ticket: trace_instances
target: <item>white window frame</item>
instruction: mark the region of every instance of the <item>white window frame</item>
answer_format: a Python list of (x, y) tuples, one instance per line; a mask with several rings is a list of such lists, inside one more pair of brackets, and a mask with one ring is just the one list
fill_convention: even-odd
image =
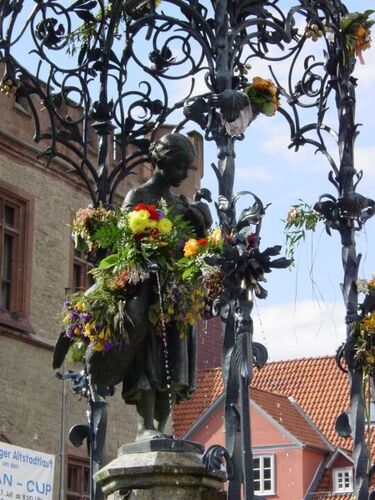
[[(274, 454), (265, 454), (263, 455), (254, 455), (253, 459), (254, 461), (254, 467), (255, 465), (255, 460), (259, 460), (260, 482), (260, 489), (255, 489), (255, 493), (260, 494), (268, 494), (275, 495), (275, 458)], [(265, 490), (264, 483), (265, 480), (264, 475), (264, 459), (270, 459), (270, 465), (271, 475), (270, 479), (271, 483), (271, 487)]]
[[(333, 476), (333, 493), (349, 493), (353, 492), (353, 467), (343, 467), (339, 468), (334, 468), (332, 472)], [(339, 485), (339, 476), (342, 475), (342, 483), (346, 482), (344, 478), (346, 474), (349, 474), (349, 486), (345, 486), (345, 484), (342, 486)]]

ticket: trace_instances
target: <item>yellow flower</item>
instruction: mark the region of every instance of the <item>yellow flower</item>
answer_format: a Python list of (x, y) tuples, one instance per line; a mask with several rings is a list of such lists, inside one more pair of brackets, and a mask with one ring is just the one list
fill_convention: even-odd
[(130, 212), (129, 215), (129, 226), (132, 232), (136, 234), (139, 233), (144, 232), (145, 230), (148, 226), (149, 221), (147, 216), (145, 219), (144, 214), (147, 214), (148, 217), (148, 212), (143, 210), (142, 211), (136, 212)]
[(186, 314), (186, 319), (187, 323), (191, 326), (194, 326), (195, 322), (195, 318), (192, 312), (188, 311)]
[(129, 220), (134, 219), (134, 218), (137, 219), (142, 220), (140, 219), (147, 220), (149, 219), (149, 212), (146, 210), (140, 210), (138, 211), (131, 211), (128, 215)]
[(109, 327), (104, 327), (98, 334), (98, 338), (103, 341), (106, 341), (110, 339), (111, 337), (111, 332)]
[(166, 218), (162, 218), (162, 219), (158, 221), (158, 228), (161, 234), (170, 234), (172, 230), (172, 224), (170, 220)]
[(83, 302), (79, 301), (81, 302), (77, 302), (76, 307), (78, 312), (83, 312), (85, 310), (85, 306)]
[(375, 332), (375, 312), (374, 312), (370, 315), (365, 317), (361, 322), (362, 325), (365, 332), (367, 333), (374, 334)]
[(84, 328), (83, 334), (91, 340), (92, 340), (96, 338), (95, 331), (95, 323), (96, 322), (92, 321), (88, 323), (87, 323)]
[(104, 350), (104, 342), (102, 341), (97, 341), (99, 342), (95, 342), (93, 346), (94, 350), (95, 351), (100, 352)]
[(195, 255), (199, 252), (200, 246), (197, 240), (192, 238), (185, 243), (183, 251), (184, 251), (184, 256), (186, 257), (190, 257)]
[(221, 245), (222, 241), (222, 236), (220, 227), (216, 227), (208, 236), (208, 238), (207, 238), (209, 242), (215, 245)]

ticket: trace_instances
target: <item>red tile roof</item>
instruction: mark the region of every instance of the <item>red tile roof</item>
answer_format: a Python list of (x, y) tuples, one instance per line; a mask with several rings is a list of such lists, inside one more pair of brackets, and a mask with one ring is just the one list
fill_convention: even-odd
[(173, 412), (173, 423), (174, 435), (181, 437), (194, 423), (217, 399), (223, 393), (223, 385), (220, 368), (213, 369), (201, 371), (198, 377), (196, 390), (191, 399), (175, 405)]
[(285, 429), (302, 443), (307, 446), (324, 450), (329, 450), (329, 445), (312, 423), (306, 417), (296, 403), (292, 401), (287, 397), (254, 388), (252, 388), (250, 393), (252, 401), (259, 405), (263, 410)]
[(327, 356), (325, 357), (297, 359), (288, 361), (273, 362), (265, 365), (263, 369), (256, 372), (252, 382), (253, 386), (261, 389), (293, 397), (306, 414), (323, 433), (333, 445), (348, 449), (352, 448), (348, 439), (340, 438), (335, 431), (335, 424), (337, 416), (343, 411), (347, 410), (349, 405), (348, 379), (346, 375), (337, 368), (334, 357)]
[[(350, 452), (352, 444), (350, 438), (346, 439), (338, 437), (335, 431), (336, 418), (343, 411), (347, 411), (349, 404), (349, 386), (347, 376), (336, 367), (334, 356), (297, 359), (286, 361), (270, 362), (261, 370), (255, 370), (254, 377), (251, 385), (250, 396), (253, 392), (254, 400), (277, 421), (278, 416), (276, 410), (272, 408), (271, 399), (276, 398), (279, 402), (283, 401), (280, 416), (288, 430), (289, 424), (284, 422), (283, 412), (288, 415), (287, 420), (291, 420), (290, 405), (284, 404), (285, 399), (278, 399), (279, 396), (292, 397), (320, 431), (324, 434), (334, 447), (339, 447)], [(223, 393), (223, 385), (220, 367), (202, 372), (198, 378), (197, 389), (191, 400), (176, 406), (174, 410), (174, 427), (176, 436), (182, 436), (217, 399)], [(327, 479), (329, 472), (323, 475), (313, 500), (325, 500), (331, 498), (338, 500), (347, 500), (351, 495), (331, 495), (325, 492), (322, 483)], [(294, 430), (294, 434), (303, 442), (314, 442), (315, 437), (306, 432), (307, 425), (304, 430), (298, 425)], [(375, 456), (375, 428), (372, 426), (372, 456)], [(266, 395), (273, 392), (272, 396)]]
[(216, 400), (223, 393), (223, 384), (220, 368), (201, 371), (198, 377), (196, 390), (191, 399), (183, 402), (174, 406), (173, 413), (173, 428), (175, 436), (180, 437), (187, 432), (196, 421)]
[[(351, 446), (350, 440), (338, 437), (335, 432), (335, 422), (338, 415), (348, 409), (349, 397), (347, 376), (336, 367), (334, 356), (329, 356), (324, 357), (296, 359), (287, 361), (270, 362), (261, 370), (255, 370), (252, 387), (281, 395), (293, 397), (301, 408), (333, 445), (350, 450)], [(223, 392), (223, 385), (220, 367), (202, 373), (198, 378), (197, 389), (191, 400), (176, 406), (174, 412), (174, 429), (177, 436), (183, 435), (192, 425), (217, 398)]]

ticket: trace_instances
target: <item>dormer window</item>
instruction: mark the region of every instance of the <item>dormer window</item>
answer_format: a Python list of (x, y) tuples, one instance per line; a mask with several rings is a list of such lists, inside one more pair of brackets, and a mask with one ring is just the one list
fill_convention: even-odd
[(353, 491), (353, 467), (344, 467), (342, 468), (337, 468), (333, 469), (333, 493), (349, 493)]

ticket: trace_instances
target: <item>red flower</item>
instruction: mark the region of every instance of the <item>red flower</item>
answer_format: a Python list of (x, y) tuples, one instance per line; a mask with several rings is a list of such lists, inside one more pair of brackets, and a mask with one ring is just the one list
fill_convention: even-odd
[(127, 280), (129, 273), (128, 271), (124, 271), (119, 277), (118, 280), (118, 284), (124, 286)]
[(135, 206), (135, 211), (147, 210), (147, 205), (143, 204), (144, 203), (140, 203)]
[(200, 246), (206, 246), (208, 243), (207, 239), (202, 239), (204, 238), (200, 239), (199, 238), (198, 242)]
[(153, 220), (159, 220), (160, 218), (160, 214), (158, 211), (156, 206), (154, 205), (149, 205), (141, 203), (140, 203), (135, 206), (135, 211), (137, 211), (146, 210), (149, 214), (150, 219)]
[(160, 219), (160, 215), (155, 206), (151, 205), (149, 205), (147, 209), (149, 213), (150, 219), (158, 221)]
[(250, 233), (247, 238), (247, 247), (250, 248), (254, 248), (258, 240), (258, 239), (255, 233)]

